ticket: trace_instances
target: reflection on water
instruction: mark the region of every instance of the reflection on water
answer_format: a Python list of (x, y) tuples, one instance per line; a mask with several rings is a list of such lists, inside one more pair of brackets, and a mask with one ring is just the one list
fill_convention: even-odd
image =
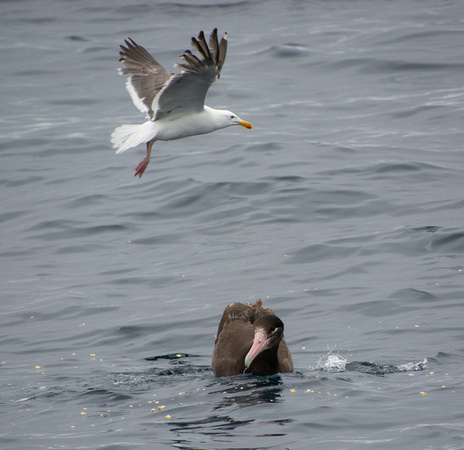
[[(253, 419), (247, 420), (237, 420), (227, 416), (213, 415), (202, 419), (183, 422), (171, 422), (174, 427), (170, 429), (173, 431), (182, 431), (193, 430), (200, 431), (204, 434), (222, 434), (227, 435), (229, 430), (233, 430), (239, 427), (253, 422)], [(220, 433), (220, 431), (227, 432), (225, 433)]]
[[(174, 426), (171, 431), (175, 433), (185, 433), (191, 436), (191, 432), (211, 436), (215, 442), (228, 442), (242, 426), (254, 423), (256, 432), (253, 437), (263, 438), (270, 437), (281, 437), (286, 436), (282, 429), (275, 428), (291, 423), (294, 419), (261, 420), (254, 418), (245, 419), (232, 417), (236, 412), (242, 408), (265, 403), (273, 404), (282, 401), (283, 382), (279, 375), (265, 376), (250, 375), (222, 378), (209, 385), (209, 387), (214, 387), (220, 384), (222, 389), (210, 391), (207, 395), (212, 395), (217, 403), (212, 408), (213, 412), (230, 408), (230, 415), (211, 415), (203, 419), (171, 422)], [(172, 442), (180, 448), (192, 448), (186, 440), (177, 439)], [(253, 449), (269, 447), (252, 446)], [(241, 449), (248, 448), (240, 446)]]
[[(250, 407), (260, 404), (266, 403), (270, 404), (282, 401), (281, 397), (284, 386), (280, 375), (275, 375), (262, 377), (249, 374), (232, 377), (226, 377), (215, 380), (206, 387), (214, 389), (208, 392), (214, 404), (211, 409), (215, 412), (229, 410), (229, 414), (210, 414), (206, 418), (170, 421), (171, 430), (177, 437), (171, 442), (174, 447), (187, 449), (200, 447), (192, 445), (192, 436), (197, 434), (207, 436), (215, 442), (215, 448), (227, 448), (227, 442), (231, 442), (242, 427), (254, 423), (255, 437), (259, 438), (285, 436), (282, 429), (277, 429), (276, 426), (282, 426), (293, 421), (292, 419), (283, 419), (259, 420), (254, 417), (244, 417), (243, 413), (236, 413), (244, 407)], [(254, 446), (250, 448), (269, 448), (266, 446)], [(182, 436), (188, 436), (190, 439), (182, 439)], [(249, 448), (243, 446), (239, 448)]]
[[(262, 403), (275, 403), (281, 401), (282, 381), (280, 375), (263, 376), (259, 376), (251, 375), (242, 375), (238, 377), (231, 377), (225, 385), (234, 383), (234, 385), (218, 391), (209, 393), (216, 395), (220, 393), (224, 394), (223, 398), (216, 406), (214, 410), (237, 405), (239, 407), (247, 407)], [(252, 378), (252, 380), (239, 381), (245, 377)], [(233, 381), (238, 382), (237, 385)]]

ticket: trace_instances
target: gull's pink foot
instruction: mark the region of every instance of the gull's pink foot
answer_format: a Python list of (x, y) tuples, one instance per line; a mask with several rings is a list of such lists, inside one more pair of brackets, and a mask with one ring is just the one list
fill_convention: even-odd
[(153, 145), (155, 141), (153, 138), (151, 141), (147, 142), (146, 147), (146, 157), (136, 166), (135, 171), (135, 175), (133, 176), (137, 176), (142, 177), (150, 161), (151, 150)]
[(142, 177), (149, 163), (150, 159), (151, 158), (144, 158), (136, 167), (134, 176), (137, 176)]

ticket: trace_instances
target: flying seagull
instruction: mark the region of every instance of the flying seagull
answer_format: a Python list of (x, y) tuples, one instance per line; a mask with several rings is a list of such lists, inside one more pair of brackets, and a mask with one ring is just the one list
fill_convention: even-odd
[(126, 86), (135, 105), (141, 112), (147, 113), (148, 122), (138, 125), (123, 125), (115, 129), (111, 136), (111, 141), (118, 154), (142, 143), (146, 143), (146, 157), (135, 167), (135, 176), (141, 177), (149, 164), (152, 147), (157, 140), (166, 141), (207, 133), (234, 125), (239, 125), (252, 130), (252, 124), (242, 119), (232, 112), (210, 108), (204, 104), (206, 94), (212, 83), (219, 79), (221, 70), (225, 60), (227, 47), (227, 33), (219, 43), (216, 27), (211, 34), (208, 45), (202, 30), (197, 38), (192, 37), (192, 47), (199, 53), (200, 57), (195, 56), (189, 49), (180, 56), (181, 62), (175, 66), (182, 71), (178, 74), (173, 74), (164, 69), (146, 50), (131, 39), (125, 40), (125, 46), (121, 45), (120, 60), (126, 67), (120, 69), (120, 74), (129, 75)]

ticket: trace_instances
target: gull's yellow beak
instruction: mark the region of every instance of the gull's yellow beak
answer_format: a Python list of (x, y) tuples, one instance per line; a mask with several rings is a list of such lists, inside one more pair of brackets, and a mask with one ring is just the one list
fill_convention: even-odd
[(248, 129), (252, 129), (253, 127), (251, 123), (244, 120), (240, 120), (242, 121), (237, 122), (237, 124), (242, 126)]

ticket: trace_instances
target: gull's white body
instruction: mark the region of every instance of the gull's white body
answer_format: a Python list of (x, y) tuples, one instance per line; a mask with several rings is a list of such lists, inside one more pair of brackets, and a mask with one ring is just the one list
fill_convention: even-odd
[(118, 149), (115, 153), (120, 154), (129, 149), (143, 143), (153, 140), (168, 141), (201, 134), (207, 134), (219, 129), (234, 125), (240, 120), (236, 115), (229, 111), (223, 110), (217, 110), (204, 105), (204, 109), (199, 113), (193, 113), (174, 116), (167, 116), (155, 121), (148, 121), (142, 124), (136, 125), (123, 125), (115, 129), (111, 137), (112, 146)]

